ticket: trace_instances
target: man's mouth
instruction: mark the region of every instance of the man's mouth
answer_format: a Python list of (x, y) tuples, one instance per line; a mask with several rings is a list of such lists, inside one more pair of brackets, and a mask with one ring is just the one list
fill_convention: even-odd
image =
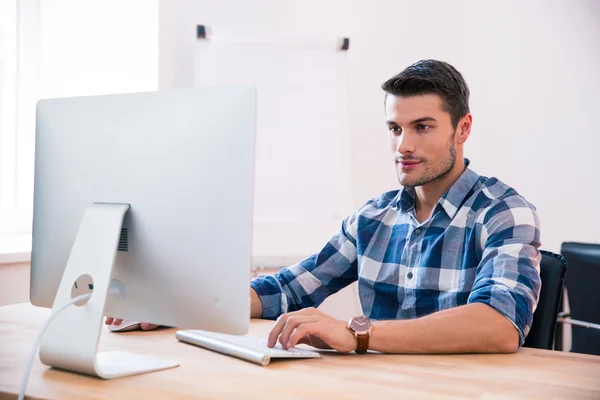
[(403, 161), (397, 161), (399, 160), (395, 161), (400, 164), (403, 170), (409, 170), (415, 168), (419, 163), (420, 165), (421, 161), (407, 161), (409, 160)]

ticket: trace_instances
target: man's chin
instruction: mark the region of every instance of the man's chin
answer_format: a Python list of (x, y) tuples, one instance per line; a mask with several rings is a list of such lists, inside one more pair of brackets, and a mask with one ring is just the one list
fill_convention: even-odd
[(418, 181), (418, 179), (414, 179), (414, 178), (404, 175), (402, 176), (398, 176), (398, 180), (401, 186), (406, 187), (412, 187), (419, 186)]
[(404, 187), (415, 187), (422, 186), (432, 181), (431, 180), (427, 180), (426, 176), (420, 175), (415, 175), (403, 173), (398, 173), (398, 179), (399, 183)]

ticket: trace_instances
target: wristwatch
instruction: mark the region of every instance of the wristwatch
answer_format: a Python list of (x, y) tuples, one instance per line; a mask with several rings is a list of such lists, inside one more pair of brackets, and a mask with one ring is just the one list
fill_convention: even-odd
[(369, 346), (369, 340), (371, 333), (372, 329), (372, 325), (371, 321), (368, 317), (364, 316), (358, 316), (350, 319), (347, 325), (347, 329), (352, 333), (353, 333), (357, 340), (357, 344), (356, 353), (366, 353)]

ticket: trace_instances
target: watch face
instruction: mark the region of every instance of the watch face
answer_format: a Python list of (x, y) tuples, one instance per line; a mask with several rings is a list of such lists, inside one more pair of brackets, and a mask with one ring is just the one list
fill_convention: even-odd
[(368, 333), (371, 329), (372, 325), (370, 319), (364, 316), (358, 316), (360, 317), (355, 317), (351, 319), (349, 326), (355, 333), (360, 334), (364, 334)]

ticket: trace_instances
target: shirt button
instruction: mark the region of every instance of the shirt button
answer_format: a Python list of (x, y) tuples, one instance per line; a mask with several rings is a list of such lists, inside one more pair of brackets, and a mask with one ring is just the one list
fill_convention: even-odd
[(417, 229), (415, 229), (414, 233), (416, 234), (414, 235), (419, 235), (421, 231), (419, 228)]
[(408, 280), (409, 279), (412, 279), (413, 275), (412, 271), (411, 273), (410, 271), (407, 275)]

